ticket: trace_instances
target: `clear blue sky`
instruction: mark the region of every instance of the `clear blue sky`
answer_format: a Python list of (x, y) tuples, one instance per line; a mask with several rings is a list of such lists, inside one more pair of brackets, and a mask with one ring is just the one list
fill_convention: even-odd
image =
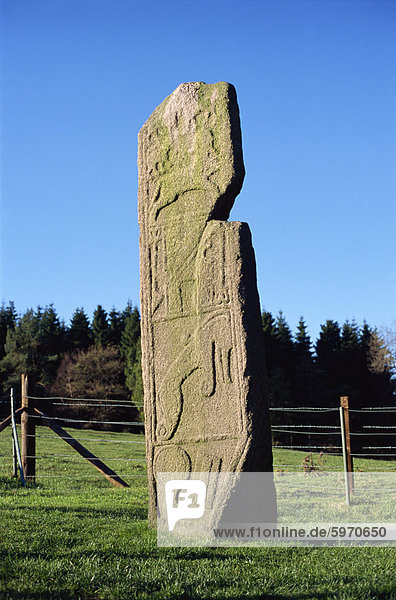
[(395, 320), (396, 274), (396, 51), (396, 1), (377, 0), (177, 1), (97, 0), (2, 0), (1, 5), (1, 125), (1, 300), (14, 300), (18, 310), (52, 303), (67, 323), (76, 307), (84, 307), (90, 316), (98, 302), (108, 309), (139, 302), (139, 270), (137, 208), (137, 133), (154, 108), (182, 82), (199, 80), (211, 83), (225, 79), (236, 86), (240, 106), (246, 174), (245, 184), (229, 218), (250, 223), (256, 254), (261, 306), (275, 314), (281, 309), (293, 330), (302, 314), (314, 339), (325, 319), (367, 321), (374, 326), (388, 325)]

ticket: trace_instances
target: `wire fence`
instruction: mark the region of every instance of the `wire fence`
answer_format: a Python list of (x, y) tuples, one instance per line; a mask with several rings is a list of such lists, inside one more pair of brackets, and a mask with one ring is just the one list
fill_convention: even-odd
[[(327, 456), (342, 457), (342, 446), (339, 442), (342, 433), (339, 412), (340, 408), (322, 407), (281, 407), (269, 409), (274, 417), (272, 431), (274, 448), (284, 451), (304, 451), (310, 453), (321, 453), (323, 470), (338, 469), (344, 469), (343, 463), (337, 466), (326, 464)], [(382, 459), (387, 461), (396, 458), (396, 426), (388, 422), (384, 424), (373, 423), (373, 417), (387, 420), (394, 418), (396, 407), (384, 406), (382, 407), (367, 407), (359, 409), (348, 409), (352, 419), (351, 444), (352, 448), (351, 457), (359, 460), (364, 459)], [(376, 462), (371, 462), (370, 470), (396, 470), (396, 464), (382, 464), (378, 467)], [(295, 423), (301, 413), (310, 413), (310, 420), (303, 416), (305, 423)], [(284, 415), (281, 424), (277, 418), (279, 414)], [(308, 466), (313, 464), (313, 459), (305, 461)], [(322, 413), (328, 422), (323, 423)], [(274, 464), (279, 468), (283, 465)], [(318, 417), (322, 422), (318, 423)]]
[[(120, 399), (96, 399), (28, 396), (39, 407), (45, 406), (45, 414), (54, 422), (67, 429), (64, 436), (53, 433), (43, 423), (43, 417), (39, 414), (29, 414), (36, 423), (34, 435), (26, 434), (36, 440), (36, 453), (25, 457), (38, 460), (40, 464), (46, 463), (46, 472), (38, 472), (38, 477), (48, 479), (73, 479), (77, 476), (81, 479), (98, 479), (99, 475), (89, 472), (90, 467), (86, 462), (86, 457), (60, 450), (64, 447), (64, 441), (72, 436), (79, 444), (85, 444), (96, 455), (89, 461), (110, 463), (120, 477), (128, 481), (146, 477), (144, 423), (142, 419), (143, 403)], [(307, 407), (271, 407), (274, 462), (274, 469), (302, 470), (342, 471), (344, 467), (342, 461), (341, 426), (339, 420), (339, 407)], [(378, 468), (373, 463), (369, 470), (396, 470), (396, 463), (388, 462), (396, 457), (395, 449), (396, 425), (361, 422), (367, 417), (371, 420), (374, 415), (388, 418), (396, 412), (396, 407), (384, 406), (348, 410), (357, 417), (355, 421), (356, 429), (350, 433), (354, 442), (352, 456), (359, 460), (374, 458), (386, 460), (386, 465), (382, 463)], [(11, 455), (0, 442), (0, 472), (4, 472), (4, 463), (10, 464)], [(288, 452), (302, 452), (297, 462), (287, 461)], [(9, 405), (10, 398), (2, 396), (0, 400), (1, 405)], [(59, 475), (59, 468), (67, 469), (69, 465), (69, 472)], [(377, 444), (370, 443), (372, 439), (378, 440)], [(324, 424), (323, 419), (329, 420)]]
[[(35, 414), (29, 411), (29, 420), (34, 421), (34, 434), (24, 433), (27, 440), (34, 438), (34, 453), (25, 453), (25, 459), (37, 461), (37, 479), (100, 480), (101, 475), (94, 472), (91, 465), (97, 465), (100, 471), (102, 465), (116, 477), (129, 482), (146, 477), (145, 440), (143, 434), (144, 424), (141, 418), (142, 403), (133, 403), (129, 400), (121, 399), (46, 397), (36, 396), (25, 396), (44, 414)], [(0, 473), (9, 472), (11, 457), (10, 446), (5, 444), (0, 436)], [(60, 431), (53, 432), (48, 426), (48, 421), (57, 425)], [(72, 450), (71, 445), (75, 449), (75, 443), (85, 451), (82, 455)], [(10, 397), (0, 398), (9, 409)], [(0, 405), (1, 414), (4, 414), (4, 406)], [(21, 402), (15, 407), (20, 408)], [(65, 441), (70, 445), (65, 447)]]

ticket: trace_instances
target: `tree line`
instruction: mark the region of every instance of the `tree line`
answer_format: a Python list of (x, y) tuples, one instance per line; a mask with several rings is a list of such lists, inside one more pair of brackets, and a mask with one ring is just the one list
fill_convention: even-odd
[(360, 326), (354, 321), (347, 321), (341, 326), (335, 320), (328, 320), (321, 326), (319, 336), (315, 343), (311, 342), (304, 319), (301, 317), (294, 336), (281, 311), (275, 319), (270, 312), (263, 311), (262, 317), (271, 406), (306, 406), (329, 407), (339, 406), (339, 396), (348, 396), (353, 407), (386, 406), (394, 403), (396, 383), (393, 378), (395, 364), (394, 357), (380, 333), (365, 322)]
[(17, 314), (14, 303), (10, 302), (7, 306), (3, 304), (0, 310), (0, 388), (3, 395), (10, 387), (19, 388), (21, 373), (28, 373), (30, 382), (35, 385), (36, 395), (78, 398), (131, 399), (134, 404), (140, 405), (144, 399), (141, 376), (140, 324), (139, 310), (129, 302), (124, 310), (119, 311), (114, 308), (108, 313), (99, 304), (90, 320), (82, 307), (76, 309), (68, 327), (59, 317), (53, 305), (28, 310), (22, 315)]
[[(143, 391), (141, 372), (140, 318), (138, 309), (130, 303), (121, 311), (114, 308), (108, 313), (99, 304), (90, 320), (82, 307), (76, 309), (68, 326), (59, 317), (53, 305), (27, 310), (24, 314), (18, 315), (13, 302), (0, 307), (0, 393), (6, 393), (11, 386), (18, 388), (21, 373), (26, 373), (35, 384), (38, 395), (88, 398), (129, 399), (136, 405), (142, 405)], [(321, 327), (318, 339), (312, 344), (303, 317), (299, 322), (294, 335), (281, 311), (276, 317), (264, 310), (262, 317), (269, 390), (270, 405), (275, 407), (302, 406), (337, 406), (340, 396), (347, 395), (355, 407), (392, 404), (395, 396), (394, 363), (391, 352), (377, 330), (365, 323), (361, 326), (347, 320), (343, 325), (328, 319)]]

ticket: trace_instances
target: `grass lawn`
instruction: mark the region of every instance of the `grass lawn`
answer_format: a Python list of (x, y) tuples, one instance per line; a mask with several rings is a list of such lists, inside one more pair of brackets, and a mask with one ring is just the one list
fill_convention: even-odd
[[(128, 489), (114, 488), (91, 466), (45, 428), (38, 428), (37, 454), (41, 457), (37, 465), (37, 484), (23, 489), (11, 476), (11, 455), (10, 427), (0, 433), (0, 598), (113, 599), (152, 598), (156, 599), (201, 598), (253, 598), (314, 600), (335, 599), (396, 599), (394, 548), (191, 548), (156, 548), (156, 533), (148, 529), (146, 516), (147, 498), (143, 436), (123, 433), (106, 433), (89, 430), (71, 433), (101, 458), (131, 485)], [(275, 463), (278, 470), (299, 470), (307, 453), (275, 450)], [(388, 461), (355, 460), (355, 468), (370, 471), (393, 466)], [(342, 464), (339, 457), (327, 456), (324, 460), (325, 467), (340, 468)], [(313, 461), (318, 464), (318, 456), (313, 455)]]

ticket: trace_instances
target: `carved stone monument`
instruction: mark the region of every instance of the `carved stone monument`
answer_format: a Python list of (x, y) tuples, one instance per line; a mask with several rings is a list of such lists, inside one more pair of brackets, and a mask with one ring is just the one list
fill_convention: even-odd
[(156, 515), (156, 472), (201, 472), (272, 471), (271, 437), (267, 401), (263, 342), (254, 253), (247, 223), (226, 221), (243, 182), (244, 172), (238, 104), (234, 87), (224, 81), (211, 85), (201, 82), (183, 83), (153, 112), (139, 133), (139, 187), (138, 202), (140, 239), (142, 354), (149, 489), (149, 516), (152, 523)]

